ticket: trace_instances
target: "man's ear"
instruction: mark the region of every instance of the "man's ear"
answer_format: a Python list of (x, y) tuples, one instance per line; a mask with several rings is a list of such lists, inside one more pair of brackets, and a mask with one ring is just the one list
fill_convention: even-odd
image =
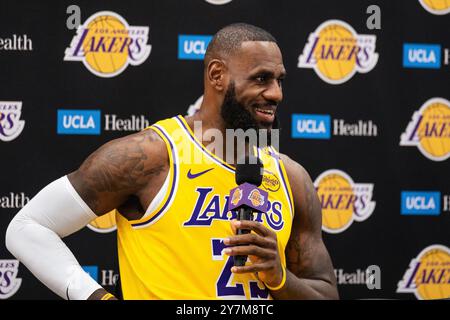
[(228, 76), (228, 69), (223, 60), (216, 59), (212, 59), (208, 64), (207, 71), (207, 80), (211, 86), (220, 92), (223, 92), (227, 86), (229, 81)]

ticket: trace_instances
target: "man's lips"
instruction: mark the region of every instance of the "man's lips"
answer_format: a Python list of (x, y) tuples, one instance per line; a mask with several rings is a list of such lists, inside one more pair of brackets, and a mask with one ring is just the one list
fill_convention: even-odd
[(276, 110), (276, 106), (272, 105), (267, 105), (263, 106), (257, 106), (254, 108), (257, 119), (261, 122), (271, 123), (274, 121)]
[(258, 112), (270, 115), (274, 115), (275, 114), (275, 110), (270, 108), (271, 109), (257, 107), (254, 109)]

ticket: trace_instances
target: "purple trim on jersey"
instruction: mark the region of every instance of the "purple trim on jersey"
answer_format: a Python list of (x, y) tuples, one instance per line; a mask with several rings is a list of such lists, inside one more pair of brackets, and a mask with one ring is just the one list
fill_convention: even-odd
[(192, 141), (205, 153), (214, 161), (219, 164), (223, 167), (230, 170), (234, 172), (235, 170), (234, 168), (230, 166), (225, 164), (214, 157), (210, 154), (209, 153), (204, 146), (199, 143), (192, 135), (186, 126), (183, 120), (181, 120), (181, 115), (174, 118), (176, 119)]

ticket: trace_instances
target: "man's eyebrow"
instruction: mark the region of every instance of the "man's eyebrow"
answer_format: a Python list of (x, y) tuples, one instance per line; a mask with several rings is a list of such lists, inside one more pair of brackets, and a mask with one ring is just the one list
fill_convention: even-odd
[[(260, 75), (270, 76), (271, 77), (275, 77), (275, 72), (272, 70), (264, 68), (257, 68), (253, 70), (250, 73), (251, 76)], [(281, 71), (281, 72), (279, 77), (283, 78), (286, 77), (287, 73), (285, 70)]]

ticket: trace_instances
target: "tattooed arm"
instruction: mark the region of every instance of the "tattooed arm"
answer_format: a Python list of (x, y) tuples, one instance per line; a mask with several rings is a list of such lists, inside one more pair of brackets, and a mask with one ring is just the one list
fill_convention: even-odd
[(78, 193), (95, 214), (100, 216), (116, 208), (128, 201), (131, 196), (137, 197), (142, 208), (146, 208), (150, 201), (146, 196), (146, 191), (151, 194), (152, 190), (146, 187), (154, 184), (154, 179), (167, 172), (169, 163), (165, 145), (162, 139), (152, 130), (147, 130), (108, 142), (87, 158), (78, 170), (68, 175), (69, 180)]
[(285, 164), (291, 187), (294, 200), (295, 214), (290, 238), (288, 242), (286, 250), (287, 268), (287, 278), (284, 287), (278, 291), (271, 292), (272, 296), (277, 299), (339, 299), (332, 263), (330, 257), (322, 239), (321, 230), (322, 220), (321, 205), (312, 182), (308, 174), (304, 168), (297, 163), (286, 156), (282, 156), (282, 159)]
[(66, 299), (98, 299), (112, 297), (84, 271), (70, 250), (61, 239), (79, 230), (96, 217), (106, 213), (122, 205), (134, 213), (133, 218), (139, 218), (147, 207), (168, 170), (168, 158), (164, 142), (152, 130), (148, 130), (116, 140), (106, 144), (88, 158), (77, 171), (54, 181), (45, 187), (20, 210), (8, 226), (5, 242), (8, 250), (30, 270), (38, 279), (59, 296)]
[[(96, 214), (100, 216), (118, 207), (126, 202), (133, 196), (137, 198), (139, 203), (133, 205), (142, 209), (147, 207), (148, 201), (145, 197), (144, 190), (152, 192), (145, 187), (153, 182), (154, 178), (168, 170), (168, 159), (164, 143), (158, 135), (152, 130), (148, 130), (109, 142), (88, 157), (78, 170), (68, 175), (69, 180), (81, 197), (92, 210)], [(92, 300), (98, 300), (108, 292), (101, 287), (87, 299)]]

